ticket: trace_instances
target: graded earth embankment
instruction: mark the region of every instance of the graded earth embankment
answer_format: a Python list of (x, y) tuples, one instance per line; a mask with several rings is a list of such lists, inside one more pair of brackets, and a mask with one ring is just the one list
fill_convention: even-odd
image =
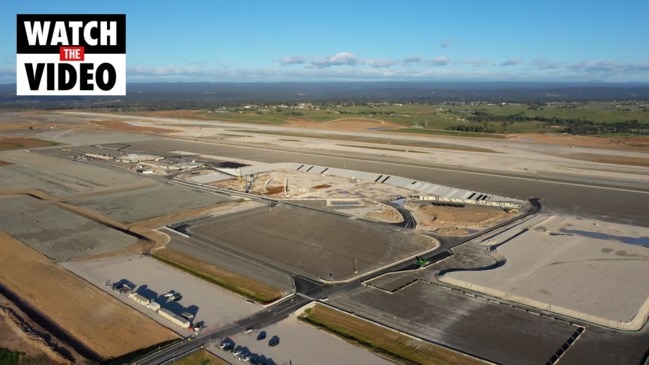
[(48, 258), (2, 231), (0, 232), (0, 281), (21, 298), (96, 354), (100, 358), (109, 359), (177, 338), (177, 335), (90, 284), (52, 262)]

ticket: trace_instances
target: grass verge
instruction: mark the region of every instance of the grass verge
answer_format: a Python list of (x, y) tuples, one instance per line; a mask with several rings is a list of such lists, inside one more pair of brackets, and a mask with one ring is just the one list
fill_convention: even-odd
[(223, 360), (203, 349), (193, 352), (177, 361), (173, 362), (173, 365), (225, 365), (230, 364)]
[(401, 362), (442, 365), (471, 365), (484, 364), (484, 362), (464, 354), (433, 344), (412, 338), (395, 331), (387, 329), (370, 322), (321, 305), (317, 305), (306, 310), (300, 319), (333, 333), (354, 344), (362, 345), (370, 350)]
[(156, 252), (151, 256), (163, 262), (209, 282), (215, 284), (261, 303), (269, 303), (279, 298), (284, 294), (279, 290), (270, 286), (228, 271), (222, 269), (195, 258), (181, 253), (172, 249), (167, 248)]
[(12, 351), (4, 348), (0, 348), (0, 364), (3, 365), (19, 365), (20, 363), (21, 358), (24, 358), (24, 353), (16, 351)]

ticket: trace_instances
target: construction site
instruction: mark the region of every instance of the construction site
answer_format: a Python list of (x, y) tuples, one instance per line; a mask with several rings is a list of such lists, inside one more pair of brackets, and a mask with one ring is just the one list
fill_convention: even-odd
[[(247, 137), (246, 143), (163, 138), (155, 134), (70, 128), (20, 131), (21, 137), (46, 137), (58, 143), (0, 152), (0, 259), (2, 288), (18, 303), (29, 303), (10, 318), (27, 317), (33, 312), (43, 314), (29, 325), (41, 332), (54, 331), (53, 348), (68, 348), (48, 353), (53, 363), (77, 363), (81, 358), (104, 363), (132, 361), (162, 345), (183, 346), (185, 336), (209, 347), (217, 337), (261, 325), (289, 328), (294, 339), (305, 323), (274, 318), (273, 308), (286, 308), (286, 315), (312, 300), (378, 326), (405, 333), (420, 342), (459, 352), (478, 361), (512, 364), (559, 363), (587, 364), (600, 357), (609, 363), (640, 364), (646, 352), (648, 304), (642, 272), (647, 272), (647, 227), (610, 221), (597, 217), (566, 214), (583, 192), (584, 175), (575, 184), (529, 176), (492, 175), (483, 171), (466, 184), (453, 184), (451, 168), (426, 167), (400, 154), (375, 156), (370, 154), (333, 156), (306, 153), (299, 155), (281, 148), (285, 142), (265, 134)], [(264, 349), (274, 363), (311, 359), (315, 352), (325, 360), (328, 352), (318, 348), (296, 349), (285, 341), (276, 349)], [(633, 187), (606, 189), (619, 198), (610, 202), (610, 209), (636, 215)], [(197, 127), (168, 120), (181, 135), (188, 136)], [(493, 158), (490, 152), (470, 151), (467, 159)], [(521, 188), (525, 185), (542, 195), (541, 203)], [(552, 196), (565, 192), (566, 205), (557, 205)], [(338, 343), (336, 348), (353, 353), (350, 343)], [(509, 148), (498, 150), (506, 158), (516, 158)], [(183, 293), (178, 298), (164, 296), (172, 289)], [(484, 142), (484, 147), (496, 150), (496, 142)], [(199, 333), (186, 329), (200, 322)], [(458, 180), (473, 172), (458, 171)], [(258, 139), (258, 147), (248, 147), (249, 141)]]

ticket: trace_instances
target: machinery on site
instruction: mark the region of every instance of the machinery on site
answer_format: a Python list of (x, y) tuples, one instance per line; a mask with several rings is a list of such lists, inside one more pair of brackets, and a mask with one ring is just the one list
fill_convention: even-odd
[(422, 268), (430, 264), (431, 262), (431, 261), (425, 258), (418, 256), (416, 256), (417, 264), (420, 268)]

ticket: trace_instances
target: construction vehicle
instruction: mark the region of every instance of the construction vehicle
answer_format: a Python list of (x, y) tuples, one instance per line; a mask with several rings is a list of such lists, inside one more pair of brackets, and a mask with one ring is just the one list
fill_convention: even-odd
[(431, 261), (422, 257), (418, 256), (416, 256), (417, 264), (420, 268), (422, 268), (430, 264), (431, 262)]

